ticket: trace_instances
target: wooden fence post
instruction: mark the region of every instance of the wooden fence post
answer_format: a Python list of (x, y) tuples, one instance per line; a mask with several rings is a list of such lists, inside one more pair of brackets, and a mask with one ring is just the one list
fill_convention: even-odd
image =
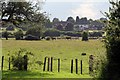
[(9, 58), (9, 71), (10, 69), (10, 56)]
[(26, 55), (24, 55), (24, 70), (28, 71), (27, 70), (28, 66), (28, 56)]
[(53, 67), (52, 69), (53, 63), (53, 57), (51, 57), (51, 72), (53, 71)]
[(4, 60), (4, 56), (2, 56), (2, 59), (1, 70), (3, 70), (3, 66)]
[(76, 74), (78, 74), (78, 61), (79, 60), (75, 59), (76, 65)]
[(58, 59), (58, 72), (60, 72), (60, 59)]
[(48, 58), (48, 64), (47, 71), (49, 71), (50, 65), (49, 67), (50, 63), (50, 58)]
[(82, 73), (82, 59), (80, 63), (81, 65), (81, 75)]
[(73, 58), (71, 61), (71, 73), (73, 73)]
[(44, 63), (43, 71), (45, 71), (46, 65), (46, 60), (47, 56), (46, 58), (45, 56)]

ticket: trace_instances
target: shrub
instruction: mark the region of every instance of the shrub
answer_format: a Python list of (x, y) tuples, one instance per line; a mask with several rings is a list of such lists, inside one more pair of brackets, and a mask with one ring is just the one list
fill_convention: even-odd
[(44, 36), (46, 36), (55, 37), (60, 36), (60, 31), (53, 29), (49, 29), (44, 32)]
[(82, 41), (88, 41), (88, 33), (87, 32), (83, 32), (82, 37)]
[(27, 70), (28, 61), (29, 59), (28, 60), (28, 55), (34, 55), (32, 53), (27, 51), (28, 50), (22, 49), (19, 50), (19, 51), (15, 53), (16, 54), (12, 56), (12, 60), (11, 61), (13, 65), (13, 69), (20, 70)]
[(39, 39), (42, 34), (41, 28), (39, 27), (32, 27), (28, 29), (26, 33), (26, 35), (32, 35), (38, 37)]
[(22, 30), (20, 28), (16, 33), (15, 31), (15, 35), (14, 33), (16, 40), (20, 40), (23, 39), (23, 35), (24, 35)]

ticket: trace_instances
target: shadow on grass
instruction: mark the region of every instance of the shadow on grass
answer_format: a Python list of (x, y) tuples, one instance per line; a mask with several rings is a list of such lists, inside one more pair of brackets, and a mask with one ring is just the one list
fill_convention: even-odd
[[(4, 71), (3, 70), (2, 75), (3, 80), (5, 80), (5, 78), (46, 78), (46, 77), (49, 78), (49, 76), (54, 76), (54, 74), (49, 72), (50, 73), (46, 72), (37, 71), (31, 72), (33, 71)], [(25, 80), (23, 79), (19, 79), (20, 80)], [(13, 80), (11, 79), (9, 79), (9, 80)], [(7, 79), (7, 80), (8, 80), (8, 79)], [(18, 80), (18, 79), (17, 79), (17, 80)]]

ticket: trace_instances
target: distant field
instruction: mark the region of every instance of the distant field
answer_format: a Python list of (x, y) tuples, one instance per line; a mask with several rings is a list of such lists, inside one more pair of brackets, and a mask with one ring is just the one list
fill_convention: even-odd
[[(5, 61), (4, 68), (5, 72), (3, 72), (3, 77), (8, 74), (9, 78), (12, 74), (14, 75), (14, 73), (7, 71), (9, 72), (6, 72), (6, 71), (8, 68), (8, 54), (12, 55), (13, 54), (21, 48), (23, 48), (32, 52), (33, 54), (34, 52), (34, 56), (31, 56), (29, 62), (29, 66), (28, 70), (32, 72), (30, 74), (38, 72), (38, 74), (44, 73), (45, 72), (42, 72), (43, 66), (44, 65), (39, 65), (35, 62), (39, 61), (44, 62), (44, 57), (48, 56), (49, 57), (54, 57), (53, 65), (53, 71), (55, 73), (49, 73), (52, 74), (56, 73), (54, 74), (56, 75), (50, 77), (56, 77), (54, 76), (60, 77), (67, 77), (71, 76), (78, 77), (91, 77), (88, 74), (88, 63), (89, 55), (93, 54), (97, 58), (99, 58), (105, 55), (105, 49), (103, 43), (99, 40), (91, 40), (87, 42), (84, 42), (80, 40), (58, 40), (44, 41), (46, 40), (40, 41), (30, 41), (20, 40), (16, 40), (10, 39), (12, 40), (2, 40), (2, 55), (6, 56), (5, 57)], [(71, 59), (76, 59), (83, 60), (83, 75), (79, 76), (75, 74), (75, 68), (74, 71), (74, 75), (70, 74), (70, 63)], [(60, 76), (57, 72), (57, 60), (56, 59), (60, 58), (61, 60), (61, 69)], [(88, 55), (84, 56), (81, 56), (81, 53), (85, 53)], [(29, 73), (24, 72), (26, 73), (22, 72), (25, 74), (28, 74), (30, 73), (28, 72)], [(78, 64), (79, 68), (80, 68), (80, 64)], [(80, 69), (79, 72), (78, 72), (80, 75)], [(49, 77), (50, 76), (45, 76), (45, 77)], [(43, 76), (38, 76), (41, 77)], [(11, 75), (9, 74), (11, 73)], [(28, 76), (30, 75), (26, 75)], [(18, 75), (17, 77), (19, 77)], [(66, 75), (67, 74), (69, 75)]]

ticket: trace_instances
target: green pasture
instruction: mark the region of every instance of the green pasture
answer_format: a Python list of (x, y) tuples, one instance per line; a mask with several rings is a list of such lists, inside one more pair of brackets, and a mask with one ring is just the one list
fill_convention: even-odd
[[(4, 66), (3, 75), (4, 79), (6, 77), (14, 77), (21, 78), (19, 77), (28, 78), (30, 77), (35, 78), (42, 78), (40, 77), (47, 78), (45, 77), (51, 78), (55, 77), (60, 78), (58, 77), (63, 78), (61, 77), (67, 78), (71, 77), (72, 78), (90, 78), (89, 73), (88, 67), (89, 67), (88, 63), (89, 57), (91, 54), (95, 56), (95, 59), (101, 58), (105, 56), (105, 52), (104, 43), (99, 40), (90, 40), (85, 42), (80, 40), (52, 40), (48, 41), (44, 40), (39, 41), (35, 41), (17, 40), (12, 39), (8, 40), (2, 40), (2, 55), (5, 56)], [(28, 70), (27, 72), (23, 71), (9, 71), (8, 68), (8, 57), (13, 55), (17, 51), (21, 48), (23, 48), (27, 50), (32, 52), (34, 54), (33, 56), (29, 56), (29, 61)], [(47, 55), (47, 57), (52, 57), (54, 58), (53, 63), (53, 72), (46, 72), (48, 71), (43, 72), (43, 65), (44, 59)], [(74, 73), (72, 74), (70, 73), (71, 61), (73, 58), (75, 63), (75, 59), (78, 59), (78, 65), (79, 69), (78, 74), (75, 74), (75, 64), (74, 67)], [(57, 69), (57, 59), (60, 58), (61, 60), (60, 72), (58, 74)], [(83, 60), (83, 73), (81, 76), (80, 73), (80, 60)], [(86, 55), (85, 56), (81, 56), (81, 53), (86, 53)], [(42, 64), (37, 63), (37, 62), (41, 62)], [(12, 64), (11, 67), (12, 69)], [(49, 75), (46, 75), (47, 74)]]

